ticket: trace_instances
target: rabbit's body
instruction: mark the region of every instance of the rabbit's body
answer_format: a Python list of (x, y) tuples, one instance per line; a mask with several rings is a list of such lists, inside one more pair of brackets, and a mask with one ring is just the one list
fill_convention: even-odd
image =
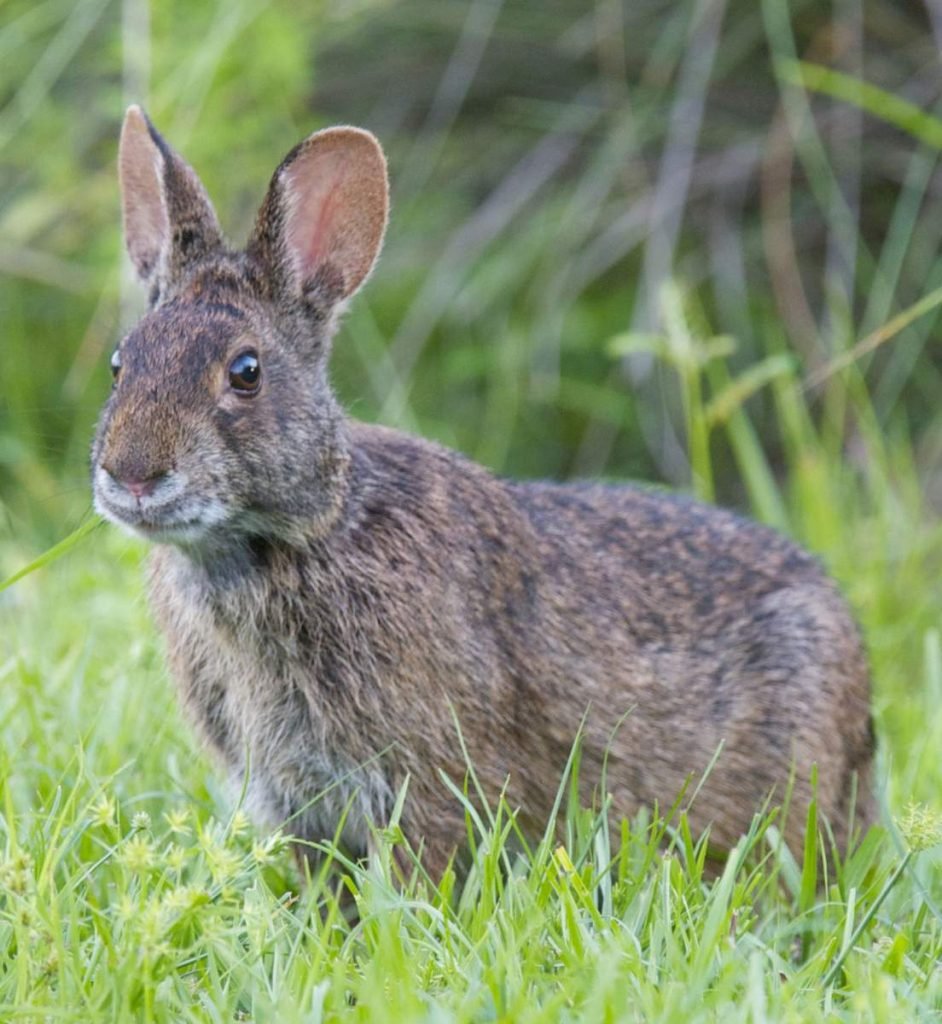
[(873, 749), (867, 670), (855, 624), (834, 587), (812, 558), (775, 533), (715, 508), (629, 487), (510, 483), (434, 444), (346, 418), (327, 384), (326, 365), (334, 309), (356, 289), (374, 262), (385, 222), (385, 172), (375, 139), (349, 128), (308, 138), (279, 166), (246, 253), (227, 250), (199, 180), (133, 107), (124, 126), (121, 163), (128, 251), (151, 290), (151, 311), (121, 344), (115, 393), (103, 412), (93, 453), (96, 504), (111, 519), (158, 542), (149, 570), (152, 600), (186, 709), (238, 784), (247, 777), (250, 809), (310, 840), (341, 836), (354, 853), (366, 852), (372, 823), (383, 825), (405, 780), (410, 780), (402, 827), (438, 872), (466, 834), (463, 810), (442, 782), (442, 773), (460, 784), (468, 767), (454, 723), (459, 722), (476, 775), (492, 800), (503, 790), (531, 834), (543, 830), (573, 743), (581, 735), (580, 781), (587, 799), (602, 780), (618, 814), (670, 802), (716, 760), (691, 809), (692, 824), (723, 848), (733, 844), (768, 797), (781, 800), (795, 784), (787, 839), (800, 843), (813, 764), (818, 766), (818, 804), (844, 845), (855, 791), (859, 824), (871, 821), (869, 775)]
[[(492, 799), (502, 788), (534, 831), (546, 820), (571, 747), (582, 723), (582, 781), (588, 797), (607, 756), (607, 787), (618, 815), (670, 800), (723, 749), (690, 813), (721, 848), (734, 843), (768, 795), (783, 797), (794, 765), (796, 803), (807, 803), (810, 765), (819, 764), (819, 802), (843, 842), (855, 771), (865, 792), (872, 748), (866, 671), (853, 625), (839, 596), (811, 558), (774, 533), (714, 508), (632, 488), (506, 483), (445, 449), (389, 430), (351, 423), (343, 509), (325, 535), (303, 547), (255, 541), (203, 562), (168, 546), (156, 549), (150, 588), (185, 704), (239, 784), (250, 756), (249, 807), (273, 823), (297, 815), (290, 828), (310, 839), (333, 835), (349, 802), (344, 839), (355, 852), (365, 852), (371, 822), (382, 822), (400, 785), (410, 776), (410, 797), (403, 823), (410, 838), (425, 842), (429, 864), (441, 867), (465, 833), (461, 808), (439, 780), (441, 770), (460, 783), (467, 766), (455, 734), (454, 715), (462, 725), (472, 764)], [(791, 817), (790, 838), (797, 839), (804, 820)]]

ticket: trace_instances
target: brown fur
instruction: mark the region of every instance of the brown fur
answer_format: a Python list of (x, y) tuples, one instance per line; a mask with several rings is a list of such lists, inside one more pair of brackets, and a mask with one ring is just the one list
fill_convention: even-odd
[[(150, 593), (185, 707), (213, 751), (237, 781), (249, 767), (249, 807), (273, 823), (295, 814), (291, 830), (313, 840), (332, 836), (348, 806), (344, 840), (355, 854), (367, 850), (370, 822), (382, 824), (402, 783), (411, 780), (402, 826), (433, 872), (440, 872), (464, 836), (463, 813), (439, 775), (461, 781), (466, 771), (452, 716), (459, 720), (477, 774), (491, 799), (504, 787), (526, 828), (537, 832), (547, 819), (567, 756), (583, 721), (581, 782), (588, 799), (608, 757), (607, 782), (617, 814), (669, 801), (723, 749), (691, 809), (692, 824), (723, 849), (733, 845), (769, 793), (781, 800), (793, 770), (796, 783), (786, 839), (800, 844), (812, 764), (819, 769), (819, 805), (844, 845), (855, 776), (859, 786), (858, 823), (871, 821), (870, 770), (873, 750), (868, 673), (856, 627), (836, 589), (812, 558), (782, 537), (719, 509), (636, 488), (508, 482), (432, 443), (346, 418), (328, 385), (326, 367), (335, 312), (367, 275), (380, 246), (386, 217), (385, 165), (375, 139), (351, 128), (318, 133), (297, 147), (277, 170), (246, 252), (226, 249), (198, 179), (133, 107), (122, 138), (121, 170), (129, 253), (152, 296), (152, 309), (120, 345), (121, 371), (100, 422), (93, 453), (96, 503), (105, 516), (157, 541), (150, 564)], [(262, 383), (249, 398), (229, 387), (228, 366), (247, 347), (258, 353)]]

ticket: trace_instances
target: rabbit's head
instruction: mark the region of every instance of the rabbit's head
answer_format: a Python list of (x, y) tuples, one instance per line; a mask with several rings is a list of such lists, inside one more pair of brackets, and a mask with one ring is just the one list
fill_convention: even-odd
[(112, 521), (150, 539), (197, 546), (234, 534), (272, 535), (292, 539), (325, 529), (339, 513), (348, 458), (343, 417), (326, 379), (329, 344), (336, 313), (368, 276), (380, 249), (387, 219), (388, 189), (384, 156), (374, 136), (354, 128), (333, 128), (312, 135), (290, 152), (275, 172), (246, 249), (237, 253), (226, 246), (211, 204), (196, 174), (167, 144), (138, 107), (129, 108), (122, 131), (119, 160), (126, 244), (134, 267), (149, 291), (150, 310), (121, 342), (112, 359), (114, 389), (102, 413), (91, 455), (96, 509)]

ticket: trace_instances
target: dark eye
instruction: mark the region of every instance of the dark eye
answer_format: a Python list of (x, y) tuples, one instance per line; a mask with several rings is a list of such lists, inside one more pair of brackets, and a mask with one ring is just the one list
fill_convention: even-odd
[(111, 357), (110, 363), (112, 375), (114, 379), (117, 379), (121, 368), (121, 362), (120, 351), (116, 349), (113, 353)]
[(246, 351), (237, 356), (230, 365), (228, 373), (229, 383), (232, 388), (241, 392), (253, 392), (257, 390), (259, 384), (260, 370), (259, 359), (254, 351)]

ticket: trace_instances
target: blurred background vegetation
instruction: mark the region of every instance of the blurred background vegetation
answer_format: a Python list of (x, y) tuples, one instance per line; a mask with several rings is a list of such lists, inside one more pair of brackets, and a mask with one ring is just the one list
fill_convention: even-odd
[[(511, 476), (638, 478), (690, 490), (766, 520), (808, 544), (838, 578), (860, 618), (872, 661), (885, 823), (915, 798), (942, 813), (942, 430), (940, 345), (942, 205), (942, 0), (160, 0), (0, 0), (0, 581), (91, 517), (87, 454), (114, 344), (144, 305), (122, 252), (115, 154), (124, 107), (138, 101), (203, 177), (232, 240), (244, 240), (274, 166), (301, 137), (329, 123), (355, 122), (377, 132), (389, 154), (394, 206), (383, 260), (344, 322), (335, 346), (333, 377), (352, 414), (434, 437)], [(149, 889), (101, 855), (85, 807), (132, 813), (187, 805), (206, 829), (228, 804), (178, 716), (141, 599), (141, 545), (107, 526), (84, 539), (82, 548), (0, 593), (0, 781), (6, 836), (29, 835), (40, 878), (35, 912), (45, 914), (89, 1006), (136, 988), (143, 960), (115, 893)], [(814, 882), (788, 905), (775, 867), (767, 890), (736, 882), (739, 918), (718, 916), (695, 887), (674, 888), (680, 860), (648, 861), (664, 888), (626, 888), (654, 935), (605, 976), (650, 1020), (657, 1016), (623, 974), (629, 961), (654, 992), (724, 1020), (714, 996), (761, 1018), (765, 990), (825, 1007), (791, 1020), (871, 1012), (875, 1019), (926, 1019), (939, 1010), (940, 850), (919, 862), (875, 932), (873, 985), (850, 1004), (815, 995), (820, 967), (877, 909), (857, 883), (817, 908)], [(545, 954), (529, 919), (515, 931), (484, 896), (463, 907), (505, 944), (495, 962), (530, 1005), (555, 981), (560, 945)], [(270, 1000), (268, 972), (246, 958), (242, 926), (228, 923), (231, 953), (200, 904), (217, 1003), (234, 1008), (243, 984)], [(32, 949), (6, 975), (24, 1020), (27, 977), (49, 975), (47, 949), (17, 911), (16, 943), (29, 932)], [(389, 947), (380, 943), (364, 988), (352, 983), (360, 1006), (389, 1005)], [(419, 939), (401, 945), (428, 987), (440, 985), (422, 910)], [(470, 989), (487, 990), (489, 944), (474, 931)], [(297, 1014), (294, 927), (286, 928), (285, 989)], [(593, 968), (610, 965), (593, 938), (583, 944)], [(331, 999), (352, 1006), (342, 967)], [(181, 998), (193, 1002), (188, 952)], [(442, 977), (455, 970), (450, 941)]]
[[(353, 414), (433, 436), (512, 476), (634, 476), (688, 486), (816, 540), (812, 526), (791, 522), (788, 503), (772, 485), (784, 475), (790, 441), (783, 379), (803, 396), (800, 413), (851, 471), (866, 477), (880, 463), (891, 485), (895, 437), (924, 493), (933, 494), (942, 456), (936, 306), (851, 367), (802, 392), (800, 384), (941, 283), (938, 147), (920, 124), (891, 125), (894, 98), (931, 113), (942, 95), (942, 10), (936, 0), (344, 0), (338, 2), (134, 0), (3, 0), (0, 10), (0, 328), (4, 381), (0, 397), (0, 522), (17, 550), (1, 570), (68, 532), (89, 512), (86, 455), (98, 406), (109, 386), (108, 359), (118, 335), (142, 308), (121, 253), (115, 155), (122, 110), (137, 100), (202, 175), (233, 240), (244, 239), (274, 165), (297, 140), (323, 124), (351, 122), (372, 128), (388, 148), (395, 204), (383, 261), (349, 315), (335, 347), (334, 379)], [(886, 90), (883, 112), (800, 87), (801, 60), (833, 69)], [(709, 415), (693, 422), (691, 402)]]

